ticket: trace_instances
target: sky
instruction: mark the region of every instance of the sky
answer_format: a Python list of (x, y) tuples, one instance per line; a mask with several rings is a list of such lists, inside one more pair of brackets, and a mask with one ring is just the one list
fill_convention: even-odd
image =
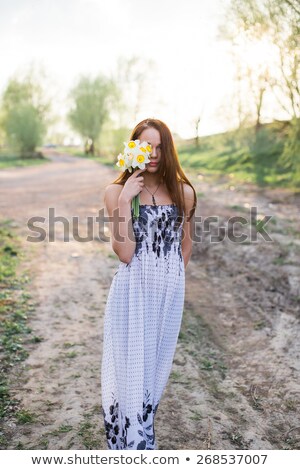
[(144, 101), (137, 117), (138, 121), (148, 117), (155, 117), (164, 121), (172, 131), (184, 138), (194, 137), (193, 122), (198, 115), (202, 114), (199, 135), (207, 135), (224, 131), (234, 124), (235, 117), (223, 116), (220, 110), (232, 92), (234, 70), (228, 50), (228, 45), (217, 38), (218, 28), (229, 0), (147, 0), (0, 0), (0, 57), (1, 61), (0, 92), (5, 88), (8, 79), (16, 72), (25, 68), (30, 62), (41, 63), (47, 71), (49, 92), (52, 91), (52, 105), (63, 116), (66, 110), (65, 97), (80, 75), (85, 74), (95, 76), (99, 73), (110, 75), (115, 71), (118, 57), (128, 58), (135, 56), (153, 60), (155, 64), (149, 89), (149, 97)]

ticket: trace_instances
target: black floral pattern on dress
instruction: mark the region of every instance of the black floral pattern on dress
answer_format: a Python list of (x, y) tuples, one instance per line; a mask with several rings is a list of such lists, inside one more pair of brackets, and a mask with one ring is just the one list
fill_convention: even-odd
[(122, 422), (125, 421), (125, 423), (122, 429), (120, 429), (119, 416), (119, 404), (114, 397), (112, 394), (113, 404), (109, 408), (109, 417), (102, 408), (104, 418), (104, 422), (106, 434), (107, 442), (109, 449), (119, 448), (117, 444), (119, 438), (120, 440), (121, 446), (120, 448), (132, 448), (134, 444), (134, 440), (127, 445), (127, 431), (130, 426), (130, 422), (129, 418), (125, 416), (125, 420), (123, 420), (123, 416), (121, 412), (121, 418)]
[[(127, 433), (128, 429), (131, 425), (130, 419), (122, 414), (119, 409), (119, 404), (112, 393), (113, 404), (109, 408), (109, 413), (105, 413), (105, 411), (102, 407), (107, 442), (108, 448), (112, 450), (125, 449), (130, 449), (134, 448), (135, 440), (133, 440), (129, 443), (127, 443)], [(147, 389), (145, 393), (145, 398), (143, 404), (143, 414), (137, 413), (137, 419), (140, 425), (140, 429), (138, 429), (138, 435), (142, 437), (140, 441), (137, 445), (135, 449), (140, 450), (154, 449), (155, 442), (154, 419), (158, 407), (158, 403), (154, 408), (151, 402), (151, 396)], [(121, 416), (121, 423), (119, 423), (119, 416)]]
[(145, 393), (145, 400), (143, 403), (143, 423), (148, 424), (144, 429), (144, 434), (146, 438), (147, 443), (152, 449), (155, 444), (155, 439), (154, 420), (158, 407), (158, 403), (154, 408), (152, 403), (151, 402), (151, 396), (148, 390)]
[(135, 255), (138, 257), (144, 244), (148, 253), (150, 248), (155, 253), (157, 258), (163, 257), (167, 259), (172, 248), (179, 256), (182, 262), (181, 241), (183, 220), (180, 220), (178, 213), (178, 209), (176, 205), (172, 204), (163, 206), (145, 205), (140, 205), (140, 214), (138, 218), (133, 221), (133, 229), (136, 242)]

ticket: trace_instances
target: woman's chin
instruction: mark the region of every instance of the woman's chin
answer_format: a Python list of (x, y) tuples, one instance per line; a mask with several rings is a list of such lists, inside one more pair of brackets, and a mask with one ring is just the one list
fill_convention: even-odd
[(146, 164), (146, 169), (151, 172), (156, 172), (158, 168), (158, 165), (154, 166), (152, 166), (148, 164), (147, 166)]

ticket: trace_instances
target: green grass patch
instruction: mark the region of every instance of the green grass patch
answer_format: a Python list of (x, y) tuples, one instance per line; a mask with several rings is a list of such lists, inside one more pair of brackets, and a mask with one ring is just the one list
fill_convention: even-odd
[(203, 358), (201, 361), (201, 368), (205, 370), (212, 370), (213, 368), (213, 363), (207, 358)]
[(30, 411), (30, 410), (23, 409), (16, 412), (16, 417), (18, 421), (19, 424), (25, 424), (34, 422), (36, 417), (35, 414)]
[(202, 412), (200, 412), (196, 410), (189, 409), (189, 410), (192, 414), (193, 415), (189, 416), (189, 419), (192, 420), (196, 421), (200, 421), (203, 417), (201, 413)]
[(50, 160), (45, 156), (41, 155), (40, 157), (24, 158), (20, 157), (20, 156), (13, 153), (7, 149), (0, 149), (0, 170), (2, 169), (14, 167), (23, 167), (40, 165), (45, 163), (49, 163)]
[(64, 343), (63, 344), (64, 349), (68, 349), (75, 346), (77, 344), (75, 343), (66, 342)]
[(280, 123), (276, 122), (263, 125), (258, 134), (251, 128), (203, 137), (199, 138), (199, 144), (197, 148), (193, 140), (182, 144), (178, 146), (179, 159), (184, 169), (188, 171), (200, 173), (206, 178), (221, 177), (226, 175), (232, 185), (245, 182), (253, 183), (260, 186), (287, 187), (296, 191), (300, 190), (298, 183), (300, 176), (295, 175), (295, 169), (286, 167), (282, 162), (281, 157), (287, 137), (287, 129), (291, 124), (284, 122)]
[[(15, 235), (10, 226), (11, 220), (0, 221), (0, 284), (1, 288), (0, 297), (0, 359), (1, 363), (0, 376), (0, 418), (16, 416), (18, 423), (24, 424), (32, 421), (35, 417), (27, 410), (21, 410), (18, 401), (14, 399), (10, 391), (10, 371), (29, 356), (26, 347), (27, 343), (39, 341), (40, 339), (33, 335), (31, 330), (28, 326), (28, 314), (35, 308), (30, 300), (31, 296), (25, 291), (25, 287), (29, 280), (28, 274), (24, 273), (17, 276), (17, 269), (21, 260), (23, 258), (20, 239)], [(5, 434), (2, 435), (2, 446), (5, 447)]]
[(66, 356), (68, 358), (73, 358), (77, 357), (77, 352), (73, 351), (71, 351), (67, 353)]
[(92, 449), (96, 449), (100, 447), (100, 442), (99, 435), (104, 433), (104, 429), (103, 428), (97, 429), (93, 423), (89, 421), (89, 415), (85, 416), (85, 420), (80, 423), (79, 427), (78, 434), (80, 437), (85, 448), (89, 450)]
[(51, 432), (48, 434), (55, 436), (59, 436), (61, 434), (69, 432), (73, 429), (73, 426), (66, 424), (62, 424), (58, 429)]

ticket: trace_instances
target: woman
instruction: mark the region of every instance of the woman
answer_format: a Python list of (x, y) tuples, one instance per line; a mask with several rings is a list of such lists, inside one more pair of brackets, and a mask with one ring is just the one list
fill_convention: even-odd
[[(113, 249), (120, 259), (119, 267), (113, 278), (107, 300), (104, 321), (104, 339), (101, 377), (103, 413), (108, 449), (157, 449), (154, 427), (154, 420), (160, 400), (170, 374), (182, 318), (185, 289), (185, 269), (191, 256), (194, 215), (197, 202), (195, 190), (181, 168), (170, 130), (165, 123), (156, 119), (146, 119), (139, 123), (132, 132), (130, 140), (147, 141), (152, 147), (150, 161), (144, 170), (137, 169), (132, 175), (127, 169), (111, 184), (106, 187), (104, 199), (110, 222)], [(140, 214), (138, 219), (132, 219), (131, 201), (138, 193), (140, 200)]]

